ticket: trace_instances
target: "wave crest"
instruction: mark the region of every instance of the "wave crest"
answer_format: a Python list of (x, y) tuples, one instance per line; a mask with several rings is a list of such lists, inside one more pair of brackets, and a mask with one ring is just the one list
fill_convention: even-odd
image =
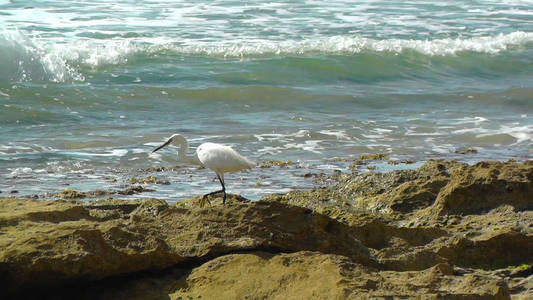
[(104, 66), (128, 64), (135, 55), (148, 57), (170, 55), (188, 55), (227, 58), (258, 58), (285, 56), (314, 55), (318, 54), (329, 55), (356, 55), (362, 53), (387, 53), (400, 54), (412, 51), (421, 55), (434, 56), (458, 55), (464, 52), (470, 52), (484, 54), (497, 54), (507, 50), (526, 46), (533, 41), (533, 33), (521, 31), (493, 36), (467, 38), (424, 40), (390, 39), (381, 40), (355, 36), (339, 36), (300, 40), (278, 41), (260, 40), (243, 42), (239, 41), (207, 42), (194, 40), (186, 41), (177, 41), (164, 38), (143, 39), (138, 37), (106, 40), (81, 38), (68, 40), (36, 38), (29, 38), (19, 31), (13, 30), (4, 30), (0, 35), (0, 51), (7, 54), (0, 58), (0, 68), (5, 71), (0, 72), (0, 81), (49, 81), (54, 82), (85, 81), (83, 69), (97, 69)]
[(0, 67), (3, 71), (0, 74), (0, 81), (18, 82), (23, 81), (40, 81), (63, 82), (70, 80), (79, 81), (83, 81), (85, 78), (71, 63), (72, 56), (77, 54), (66, 50), (58, 52), (59, 46), (55, 49), (41, 43), (37, 40), (33, 40), (28, 38), (19, 31), (4, 31), (0, 36), (0, 52), (4, 54), (0, 59)]
[(507, 34), (500, 34), (496, 36), (476, 37), (465, 39), (438, 39), (432, 40), (392, 39), (380, 40), (363, 37), (337, 36), (325, 38), (278, 42), (270, 41), (265, 41), (254, 43), (233, 43), (218, 45), (201, 45), (178, 46), (172, 49), (178, 53), (230, 57), (265, 55), (297, 55), (318, 53), (323, 54), (344, 55), (374, 52), (387, 52), (400, 54), (406, 51), (414, 51), (424, 55), (435, 56), (456, 55), (462, 52), (470, 52), (490, 54), (496, 54), (514, 47), (525, 45), (533, 41), (533, 33), (519, 31)]

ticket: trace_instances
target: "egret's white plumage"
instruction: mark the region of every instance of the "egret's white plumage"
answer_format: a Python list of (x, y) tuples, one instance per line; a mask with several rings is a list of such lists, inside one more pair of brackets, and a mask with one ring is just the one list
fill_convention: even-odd
[(222, 186), (222, 190), (215, 191), (204, 195), (204, 198), (215, 193), (223, 192), (223, 202), (225, 205), (226, 195), (224, 177), (224, 173), (229, 172), (234, 172), (247, 169), (250, 169), (255, 166), (254, 162), (243, 156), (238, 153), (230, 147), (225, 145), (208, 142), (201, 144), (196, 150), (196, 156), (187, 156), (189, 145), (186, 139), (181, 134), (174, 134), (163, 144), (152, 151), (152, 153), (155, 152), (171, 143), (179, 145), (180, 149), (178, 152), (178, 161), (194, 164), (200, 164), (214, 171)]

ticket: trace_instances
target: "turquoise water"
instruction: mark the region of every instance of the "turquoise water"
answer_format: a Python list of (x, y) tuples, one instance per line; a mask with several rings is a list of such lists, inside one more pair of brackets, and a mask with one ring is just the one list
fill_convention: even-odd
[[(205, 141), (226, 143), (253, 160), (290, 160), (295, 163), (287, 168), (256, 169), (227, 176), (228, 191), (256, 199), (265, 194), (315, 186), (312, 174), (348, 171), (349, 163), (333, 159), (355, 157), (366, 153), (387, 152), (393, 160), (423, 161), (432, 158), (456, 159), (471, 162), (488, 159), (533, 159), (533, 1), (341, 1), (165, 1), (0, 1), (0, 196), (37, 194), (42, 199), (66, 188), (119, 190), (128, 185), (131, 177), (155, 176), (172, 184), (147, 186), (157, 191), (129, 197), (152, 196), (177, 201), (218, 188), (214, 173), (188, 165), (166, 172), (145, 172), (150, 166), (176, 166), (176, 149), (171, 147), (150, 156), (150, 151), (173, 133), (183, 133), (194, 147)], [(476, 149), (477, 153), (457, 154), (468, 147)], [(396, 167), (379, 163), (378, 168), (388, 170)]]

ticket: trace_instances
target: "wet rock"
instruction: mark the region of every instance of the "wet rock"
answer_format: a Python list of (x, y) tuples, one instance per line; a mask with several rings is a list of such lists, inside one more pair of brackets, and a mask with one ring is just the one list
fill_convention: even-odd
[(146, 192), (152, 192), (156, 190), (152, 189), (146, 188), (140, 185), (135, 186), (127, 187), (126, 189), (117, 191), (114, 193), (121, 195), (132, 195), (141, 193)]
[(101, 197), (104, 196), (111, 195), (114, 193), (109, 191), (103, 190), (92, 190), (94, 191), (89, 191), (84, 193), (86, 197), (91, 198)]
[(139, 178), (133, 177), (129, 179), (129, 183), (134, 184), (169, 184), (171, 183), (167, 180), (162, 180), (152, 176), (148, 176), (144, 178)]
[(96, 190), (85, 192), (81, 192), (76, 190), (66, 189), (59, 193), (53, 195), (54, 198), (63, 199), (75, 199), (94, 198), (115, 195), (115, 194), (122, 195), (132, 195), (141, 193), (146, 192), (151, 192), (155, 191), (155, 190), (144, 187), (140, 185), (135, 185), (133, 186), (129, 186), (124, 189), (115, 191), (109, 190)]
[(388, 160), (389, 156), (388, 154), (382, 153), (377, 153), (373, 154), (364, 154), (359, 157), (359, 160)]
[(270, 168), (276, 166), (282, 168), (286, 168), (293, 164), (293, 162), (289, 160), (285, 161), (275, 160), (269, 160), (267, 161), (263, 161), (259, 164), (259, 168)]
[(477, 149), (476, 149), (472, 147), (465, 147), (463, 148), (459, 148), (454, 151), (457, 154), (474, 154), (478, 152)]
[(391, 165), (406, 164), (406, 165), (410, 164), (414, 164), (414, 161), (412, 160), (393, 160), (389, 159), (388, 161), (387, 159), (387, 163)]
[(149, 176), (145, 178), (140, 178), (132, 177), (129, 179), (129, 183), (132, 184), (136, 184), (151, 183), (155, 183), (156, 180), (155, 177)]
[(152, 167), (145, 169), (144, 169), (141, 171), (148, 172), (162, 172), (168, 170), (164, 167), (162, 166), (158, 166), (156, 167)]
[(369, 166), (370, 161), (383, 160), (387, 160), (389, 159), (389, 155), (384, 153), (376, 153), (374, 154), (366, 154), (360, 155), (358, 159), (353, 160), (353, 164), (352, 162), (348, 167), (350, 170), (355, 171), (361, 166), (365, 165), (368, 170), (374, 170), (376, 166)]
[(528, 162), (521, 164), (514, 162), (483, 162), (472, 166), (462, 163), (447, 161), (429, 161), (417, 170), (394, 171), (387, 173), (370, 173), (359, 175), (344, 174), (335, 178), (332, 184), (324, 188), (308, 191), (296, 191), (281, 195), (272, 195), (264, 197), (265, 200), (274, 200), (312, 208), (328, 206), (342, 206), (346, 203), (355, 208), (370, 211), (389, 217), (406, 218), (422, 210), (421, 214), (426, 216), (433, 215), (470, 214), (486, 212), (499, 206), (508, 204), (520, 210), (533, 208), (531, 197), (533, 193), (533, 162)]
[(65, 190), (59, 193), (54, 194), (53, 196), (54, 198), (65, 199), (77, 199), (92, 198), (115, 194), (113, 193), (115, 192), (102, 190), (97, 190), (85, 192), (81, 192), (76, 190), (66, 189)]
[(182, 166), (178, 165), (176, 165), (171, 167), (155, 166), (143, 169), (140, 169), (137, 171), (145, 173), (161, 172), (170, 171), (174, 171), (182, 168)]
[(76, 190), (66, 189), (65, 190), (59, 193), (55, 194), (56, 199), (57, 198), (68, 199), (79, 199), (84, 198), (86, 197), (85, 193), (80, 192)]

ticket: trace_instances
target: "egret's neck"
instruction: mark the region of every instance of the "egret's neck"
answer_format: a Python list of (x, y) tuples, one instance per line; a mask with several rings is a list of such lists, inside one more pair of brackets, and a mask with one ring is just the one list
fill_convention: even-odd
[(201, 164), (200, 160), (194, 155), (190, 155), (192, 156), (187, 155), (189, 147), (188, 141), (182, 136), (175, 136), (173, 139), (173, 143), (179, 145), (180, 148), (178, 152), (178, 161), (191, 164)]

